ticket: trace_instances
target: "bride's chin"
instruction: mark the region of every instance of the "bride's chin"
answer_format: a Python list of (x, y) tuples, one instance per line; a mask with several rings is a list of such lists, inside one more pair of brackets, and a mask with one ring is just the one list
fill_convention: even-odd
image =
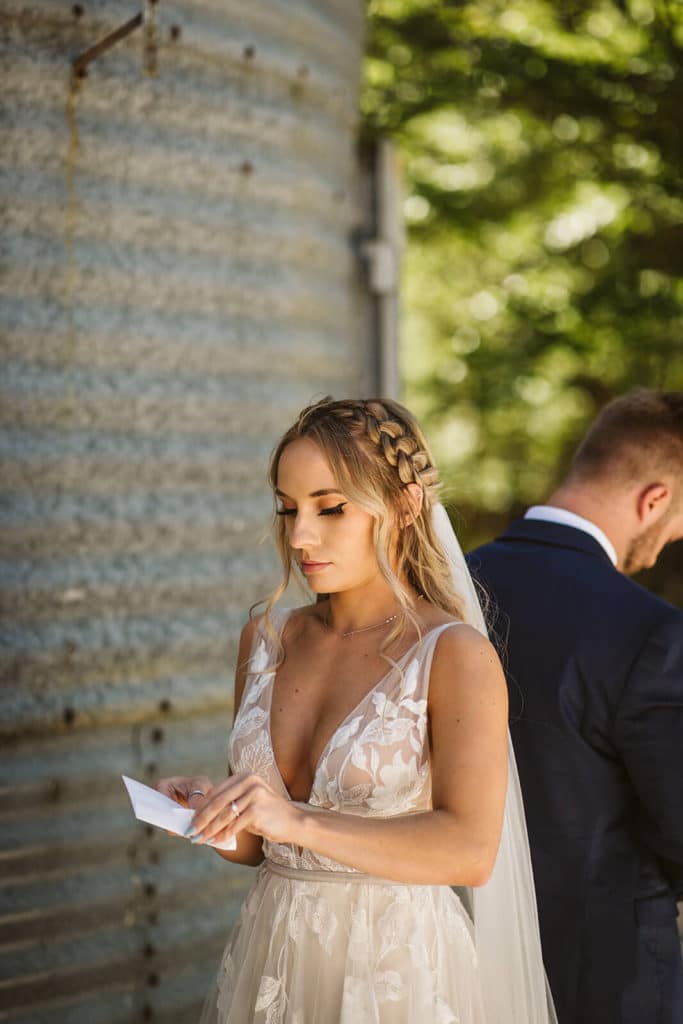
[(330, 587), (322, 584), (322, 581), (318, 581), (313, 577), (307, 577), (306, 581), (310, 590), (317, 594), (326, 594), (330, 593)]

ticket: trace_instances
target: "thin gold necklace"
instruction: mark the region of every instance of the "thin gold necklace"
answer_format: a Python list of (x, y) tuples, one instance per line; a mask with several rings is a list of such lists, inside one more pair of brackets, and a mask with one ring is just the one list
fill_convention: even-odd
[[(344, 639), (356, 634), (372, 630), (377, 629), (397, 619), (399, 613), (395, 613), (380, 622), (371, 625), (339, 633), (340, 638)], [(328, 629), (332, 630), (333, 628), (325, 619), (324, 622)]]

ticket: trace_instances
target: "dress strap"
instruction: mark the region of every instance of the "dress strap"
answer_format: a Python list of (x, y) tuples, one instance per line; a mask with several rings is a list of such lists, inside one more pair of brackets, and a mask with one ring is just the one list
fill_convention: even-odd
[(432, 661), (438, 640), (446, 631), (452, 628), (462, 627), (465, 623), (458, 621), (453, 622), (449, 622), (433, 628), (422, 638), (417, 656), (419, 661), (420, 669), (420, 676), (422, 680), (423, 693), (426, 697), (429, 687)]
[(276, 637), (269, 630), (265, 620), (265, 616), (261, 617), (257, 624), (251, 648), (249, 663), (250, 672), (262, 672), (265, 665), (273, 663), (277, 660), (277, 652), (275, 639), (280, 640), (287, 620), (291, 613), (292, 609), (284, 608), (272, 608), (270, 614), (270, 619)]

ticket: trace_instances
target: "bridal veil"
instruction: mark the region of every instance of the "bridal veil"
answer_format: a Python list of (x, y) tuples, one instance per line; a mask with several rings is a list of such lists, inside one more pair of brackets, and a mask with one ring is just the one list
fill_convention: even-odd
[[(508, 732), (508, 783), (501, 839), (493, 872), (487, 884), (467, 891), (473, 916), (475, 945), (479, 964), (487, 1024), (558, 1024), (543, 965), (533, 877), (522, 798), (512, 744)], [(464, 620), (487, 636), (486, 623), (471, 575), (445, 509), (441, 504), (435, 504), (432, 515), (436, 535), (449, 563), (455, 589), (464, 601)]]

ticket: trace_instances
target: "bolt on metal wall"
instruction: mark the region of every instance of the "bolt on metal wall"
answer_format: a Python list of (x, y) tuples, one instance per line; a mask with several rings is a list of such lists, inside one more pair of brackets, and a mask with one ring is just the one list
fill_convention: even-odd
[[(366, 220), (354, 140), (363, 25), (361, 0), (200, 0), (153, 4), (8, 0), (0, 14), (4, 113), (0, 124), (3, 260), (0, 301), (3, 358), (0, 381), (2, 676), (0, 1020), (36, 1024), (122, 1024), (150, 1019), (179, 1024), (194, 1020), (251, 873), (133, 821), (119, 774), (150, 781), (163, 774), (224, 771), (236, 638), (250, 604), (270, 589), (278, 573), (269, 545), (261, 543), (272, 513), (264, 477), (270, 447), (300, 407), (316, 396), (369, 393), (373, 364), (370, 306), (350, 243)], [(142, 12), (141, 23), (71, 74), (71, 62)]]

